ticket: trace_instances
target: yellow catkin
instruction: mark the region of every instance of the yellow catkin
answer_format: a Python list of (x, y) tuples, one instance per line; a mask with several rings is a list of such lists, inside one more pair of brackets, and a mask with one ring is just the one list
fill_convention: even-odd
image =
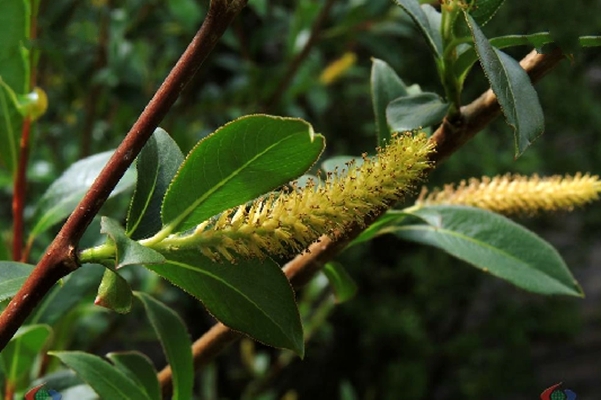
[(477, 207), (507, 215), (523, 214), (530, 215), (546, 211), (571, 210), (575, 207), (580, 206), (598, 199), (601, 188), (601, 183), (598, 176), (578, 173), (574, 176), (553, 176), (549, 177), (510, 175), (492, 177), (485, 177), (478, 179), (473, 178), (468, 181), (462, 181), (457, 185), (447, 185), (442, 189), (435, 189), (430, 193), (424, 188), (416, 204), (421, 205), (463, 205)]
[(197, 227), (191, 239), (186, 240), (188, 245), (192, 243), (205, 255), (215, 260), (225, 259), (234, 262), (237, 256), (262, 258), (270, 254), (283, 256), (301, 252), (322, 235), (330, 233), (335, 230), (342, 231), (351, 223), (362, 223), (367, 214), (383, 207), (388, 207), (414, 188), (414, 183), (419, 180), (429, 166), (428, 155), (433, 149), (424, 134), (403, 134), (394, 136), (390, 144), (383, 149), (378, 149), (378, 154), (371, 159), (364, 155), (362, 165), (348, 164), (348, 170), (327, 174), (326, 180), (311, 181), (302, 189), (293, 184), (291, 189), (257, 199), (250, 204), (231, 209)]

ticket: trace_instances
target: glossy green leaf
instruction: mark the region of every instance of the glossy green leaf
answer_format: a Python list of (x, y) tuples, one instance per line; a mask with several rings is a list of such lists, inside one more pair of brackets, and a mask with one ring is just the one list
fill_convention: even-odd
[(544, 118), (537, 94), (528, 76), (517, 61), (499, 50), (492, 47), (471, 16), (466, 13), (465, 17), (472, 33), (477, 54), (486, 76), (506, 118), (507, 123), (514, 130), (515, 142), (515, 151), (516, 157), (522, 154), (535, 139), (543, 133), (544, 127)]
[(432, 52), (439, 58), (442, 56), (442, 40), (440, 32), (440, 26), (431, 26), (429, 17), (420, 6), (419, 2), (416, 0), (394, 0), (394, 2), (406, 11), (410, 16), (427, 42)]
[(97, 356), (79, 351), (60, 351), (48, 353), (58, 358), (73, 371), (83, 380), (90, 385), (101, 399), (122, 400), (129, 400), (133, 399), (150, 400), (150, 398), (145, 391), (141, 388), (131, 379), (114, 366)]
[(418, 94), (400, 97), (391, 102), (386, 109), (386, 115), (388, 123), (392, 130), (398, 132), (409, 131), (438, 124), (442, 121), (448, 110), (449, 104), (444, 102), (437, 94), (428, 92)]
[(35, 267), (34, 265), (11, 261), (0, 261), (0, 301), (3, 301), (13, 297), (17, 292), (31, 273)]
[(43, 348), (52, 331), (50, 327), (46, 325), (26, 325), (20, 328), (0, 354), (0, 361), (6, 374), (6, 378), (14, 384), (19, 379), (29, 372), (35, 363), (35, 360)]
[(130, 286), (126, 280), (118, 273), (108, 268), (106, 268), (101, 282), (98, 288), (98, 292), (94, 304), (114, 311), (118, 313), (125, 314), (131, 310), (132, 300), (132, 291)]
[(346, 302), (354, 297), (357, 291), (357, 286), (355, 282), (341, 264), (334, 262), (330, 262), (325, 264), (323, 271), (327, 278), (331, 286), (337, 302), (340, 303)]
[[(74, 163), (55, 181), (50, 186), (39, 201), (33, 217), (31, 237), (35, 237), (64, 219), (71, 213), (95, 180), (101, 170), (106, 164), (114, 151), (108, 151), (85, 158)], [(111, 197), (116, 195), (134, 186), (136, 173), (131, 168), (125, 174), (112, 192)]]
[(300, 119), (276, 117), (264, 115), (251, 115), (236, 120), (225, 125), (199, 143), (189, 154), (176, 175), (165, 196), (162, 207), (162, 218), (165, 225), (170, 225), (178, 231), (185, 231), (227, 209), (242, 204), (278, 187), (302, 175), (315, 161), (323, 151), (324, 141), (323, 136), (314, 134), (311, 125)]
[(152, 236), (161, 229), (162, 225), (160, 212), (163, 199), (169, 185), (183, 161), (184, 157), (181, 151), (173, 139), (162, 128), (157, 128), (138, 156), (136, 167), (138, 177), (134, 194), (131, 201), (127, 221), (126, 230), (128, 235), (137, 240)]
[(263, 260), (241, 260), (236, 264), (216, 263), (194, 251), (184, 250), (165, 255), (168, 260), (165, 265), (148, 265), (149, 268), (202, 301), (211, 314), (227, 326), (247, 334), (259, 341), (271, 346), (290, 349), (302, 356), (304, 350), (303, 331), (292, 288), (278, 265), (269, 259)]
[(504, 2), (504, 0), (473, 0), (469, 2), (470, 4), (469, 13), (477, 23), (481, 26), (485, 25), (496, 13), (501, 6)]
[(503, 216), (477, 208), (454, 206), (436, 206), (417, 209), (412, 214), (422, 219), (425, 224), (403, 225), (387, 229), (403, 239), (436, 247), (489, 273), (528, 291), (543, 294), (554, 294), (582, 296), (583, 292), (558, 253), (552, 246), (537, 235)]
[(161, 254), (149, 248), (142, 245), (126, 236), (124, 229), (115, 221), (107, 217), (101, 217), (101, 233), (109, 236), (110, 240), (116, 247), (116, 259), (115, 268), (118, 269), (127, 265), (146, 264), (153, 264), (163, 263), (165, 259)]
[[(30, 2), (25, 0), (0, 0), (0, 25), (3, 29), (0, 29), (0, 78), (5, 84), (17, 93), (27, 93), (29, 89), (29, 80), (30, 70), (29, 51), (27, 47), (30, 31), (30, 22), (31, 15)], [(16, 170), (18, 145), (21, 134), (22, 117), (4, 89), (0, 86), (0, 144), (0, 164), (12, 173)]]
[(136, 297), (142, 302), (152, 326), (163, 348), (168, 363), (171, 367), (173, 380), (173, 400), (187, 400), (192, 398), (193, 380), (194, 375), (192, 354), (191, 349), (192, 344), (184, 323), (181, 319), (174, 311), (145, 293), (135, 292)]
[(153, 365), (151, 360), (145, 355), (141, 353), (133, 351), (128, 352), (110, 353), (106, 356), (121, 372), (135, 382), (139, 387), (143, 388), (148, 396), (152, 400), (161, 400), (161, 393), (159, 383), (157, 377), (157, 372)]
[(388, 126), (386, 115), (386, 108), (391, 101), (399, 97), (408, 95), (406, 85), (391, 67), (385, 62), (381, 60), (373, 58), (372, 60), (371, 79), (370, 77), (372, 102), (376, 123), (376, 127), (379, 146), (385, 146), (390, 139), (391, 131)]

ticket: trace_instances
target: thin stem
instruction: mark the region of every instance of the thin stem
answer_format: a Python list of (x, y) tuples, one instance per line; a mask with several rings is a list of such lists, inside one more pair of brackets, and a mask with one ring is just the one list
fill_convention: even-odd
[(12, 206), (13, 221), (12, 256), (13, 260), (18, 261), (22, 261), (23, 255), (24, 219), (23, 213), (25, 205), (27, 178), (27, 168), (29, 152), (29, 139), (32, 122), (30, 117), (24, 117), (22, 124), (22, 132), (20, 140), (18, 164), (15, 176), (13, 193)]
[(0, 316), (0, 350), (4, 348), (13, 335), (56, 282), (79, 267), (76, 248), (81, 237), (92, 220), (160, 122), (175, 102), (184, 88), (200, 67), (230, 23), (246, 4), (248, 0), (212, 0), (204, 22), (190, 44), (141, 114), (96, 180), (59, 232), (30, 276)]
[[(461, 117), (452, 121), (444, 121), (431, 138), (436, 145), (437, 152), (431, 154), (432, 161), (437, 163), (442, 161), (452, 154), (499, 115), (500, 106), (491, 91), (487, 91), (480, 97), (468, 105), (461, 108)], [(310, 281), (322, 267), (344, 249), (349, 242), (355, 238), (368, 226), (388, 210), (384, 208), (366, 216), (364, 221), (365, 225), (357, 224), (352, 225), (343, 235), (322, 236), (319, 241), (311, 245), (308, 250), (297, 256), (283, 267), (283, 271), (294, 288), (300, 288)], [(210, 362), (222, 351), (243, 335), (233, 331), (219, 322), (192, 344), (195, 369)], [(534, 51), (525, 57), (520, 63), (529, 75), (534, 84), (554, 68), (564, 57), (558, 49), (548, 54), (539, 54)], [(171, 393), (172, 383), (172, 375), (170, 367), (166, 366), (158, 375), (164, 396)]]

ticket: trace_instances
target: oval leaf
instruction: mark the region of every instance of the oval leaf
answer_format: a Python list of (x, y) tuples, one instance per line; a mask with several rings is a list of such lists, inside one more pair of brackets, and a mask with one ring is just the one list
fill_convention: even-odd
[(390, 103), (386, 110), (386, 115), (388, 123), (392, 131), (401, 132), (427, 127), (440, 123), (448, 111), (449, 104), (444, 102), (437, 94), (429, 92), (425, 92), (417, 94), (398, 98)]
[(262, 115), (253, 115), (240, 118), (222, 127), (199, 143), (189, 154), (176, 175), (165, 196), (162, 207), (162, 217), (164, 225), (170, 225), (178, 231), (188, 230), (227, 209), (242, 204), (278, 187), (301, 175), (310, 168), (323, 150), (324, 140), (321, 135), (315, 135), (310, 124), (300, 119), (285, 118)]
[(137, 160), (136, 167), (138, 177), (134, 194), (132, 198), (128, 214), (126, 229), (128, 235), (136, 240), (150, 237), (160, 230), (162, 225), (160, 212), (163, 199), (169, 185), (183, 161), (184, 157), (181, 151), (173, 139), (162, 128), (157, 128), (142, 150)]
[(190, 337), (182, 320), (174, 311), (145, 293), (135, 292), (135, 296), (142, 302), (152, 326), (163, 348), (167, 361), (171, 367), (173, 379), (173, 400), (187, 400), (192, 398), (193, 380), (194, 372)]
[(118, 369), (101, 358), (94, 355), (78, 351), (69, 352), (65, 351), (63, 352), (49, 352), (49, 354), (58, 358), (71, 369), (75, 371), (78, 376), (92, 387), (97, 394), (103, 399), (120, 400), (129, 400), (133, 399), (150, 400), (149, 396), (131, 379), (125, 375)]
[(148, 265), (147, 267), (201, 300), (206, 308), (220, 321), (231, 328), (245, 333), (259, 341), (271, 346), (290, 349), (302, 356), (304, 351), (303, 331), (292, 288), (280, 268), (271, 260), (241, 260), (238, 264), (216, 263), (194, 251), (183, 250), (166, 255), (167, 263), (163, 265)]
[(537, 94), (528, 76), (516, 60), (492, 46), (469, 14), (465, 13), (465, 17), (474, 39), (474, 45), (483, 69), (492, 89), (495, 94), (508, 123), (514, 131), (515, 139), (516, 157), (522, 154), (535, 139), (543, 133), (544, 127), (544, 118)]
[[(107, 163), (114, 151), (108, 151), (85, 158), (74, 163), (55, 181), (51, 185), (41, 198), (34, 213), (31, 237), (35, 237), (55, 224), (66, 218), (74, 209), (95, 180), (101, 170)], [(131, 188), (135, 183), (135, 173), (134, 169), (129, 169), (125, 174), (112, 192), (111, 197)]]
[(407, 88), (405, 84), (392, 68), (384, 61), (372, 58), (371, 81), (371, 91), (373, 108), (376, 122), (376, 127), (379, 146), (385, 146), (390, 140), (391, 131), (389, 129), (386, 117), (386, 108), (391, 101), (399, 97), (408, 95)]
[(558, 253), (552, 246), (537, 235), (503, 216), (478, 208), (454, 206), (434, 206), (421, 208), (410, 213), (425, 221), (428, 224), (409, 225), (390, 228), (388, 231), (404, 239), (437, 247), (456, 257), (528, 291), (544, 294), (556, 294), (582, 296), (583, 292)]
[(11, 261), (0, 261), (0, 302), (13, 297), (17, 292), (31, 273), (35, 267), (34, 265)]

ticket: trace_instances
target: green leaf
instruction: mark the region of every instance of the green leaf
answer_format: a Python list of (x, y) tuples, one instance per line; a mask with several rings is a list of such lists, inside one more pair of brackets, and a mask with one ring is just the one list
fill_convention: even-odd
[(262, 115), (253, 115), (240, 118), (222, 127), (199, 143), (188, 155), (166, 193), (162, 207), (162, 217), (164, 225), (169, 225), (179, 231), (188, 230), (227, 209), (242, 204), (284, 184), (303, 174), (315, 161), (323, 151), (324, 141), (323, 136), (314, 134), (311, 125), (301, 119), (285, 118)]
[(517, 61), (499, 50), (492, 47), (471, 16), (464, 13), (474, 39), (474, 43), (481, 65), (502, 109), (508, 124), (514, 131), (515, 139), (516, 157), (522, 154), (535, 139), (543, 133), (544, 127), (544, 116), (535, 90), (528, 76)]
[[(32, 238), (38, 235), (64, 219), (71, 213), (95, 180), (101, 170), (106, 164), (114, 151), (108, 151), (85, 158), (74, 163), (55, 181), (51, 185), (38, 202), (33, 218), (33, 227), (30, 236)], [(110, 198), (132, 187), (135, 183), (135, 172), (131, 168), (125, 174), (112, 192)]]
[(368, 227), (357, 237), (353, 241), (347, 245), (347, 249), (358, 244), (366, 242), (380, 235), (389, 232), (382, 230), (391, 225), (400, 223), (407, 215), (406, 213), (395, 210), (389, 210)]
[(61, 285), (56, 285), (52, 290), (44, 299), (41, 305), (35, 311), (32, 321), (36, 323), (43, 323), (53, 325), (81, 302), (84, 296), (91, 295), (97, 287), (105, 269), (103, 266), (91, 264), (85, 264), (73, 272), (63, 279), (64, 283)]
[[(18, 93), (27, 93), (29, 89), (29, 80), (30, 70), (29, 51), (25, 44), (29, 42), (31, 10), (29, 1), (21, 0), (0, 0), (0, 26), (3, 26), (0, 30), (0, 79), (9, 87)], [(4, 89), (0, 87), (0, 144), (0, 164), (4, 165), (10, 173), (14, 173), (16, 167), (18, 146), (21, 133), (22, 117)]]
[[(493, 38), (489, 40), (490, 45), (498, 49), (523, 45), (531, 46), (537, 49), (541, 49), (545, 44), (552, 43), (553, 39), (549, 33), (545, 32), (540, 32), (528, 35), (510, 35)], [(453, 66), (454, 71), (461, 81), (463, 81), (473, 65), (478, 59), (476, 51), (473, 47), (469, 47), (458, 57)]]
[(335, 296), (337, 302), (340, 303), (346, 302), (354, 297), (357, 291), (357, 285), (341, 264), (334, 262), (325, 263), (324, 272), (329, 281)]
[(482, 26), (484, 25), (493, 17), (504, 2), (504, 0), (471, 0), (470, 3), (469, 13), (476, 22), (477, 23)]
[[(492, 38), (489, 41), (492, 46), (498, 49), (517, 46), (533, 46), (537, 51), (542, 52), (545, 45), (554, 43), (554, 39), (549, 32), (539, 32), (534, 34), (522, 35), (509, 35)], [(453, 67), (456, 75), (463, 80), (471, 68), (478, 58), (474, 47), (470, 47), (460, 55), (455, 62)], [(580, 36), (579, 41), (581, 47), (596, 47), (601, 46), (601, 36)]]
[(394, 2), (406, 11), (410, 16), (427, 42), (432, 52), (437, 58), (441, 58), (443, 53), (442, 48), (443, 48), (441, 35), (440, 32), (440, 26), (432, 26), (428, 17), (428, 16), (420, 6), (419, 2), (416, 0), (394, 0)]
[(109, 236), (110, 240), (116, 247), (116, 257), (115, 268), (118, 269), (127, 265), (146, 264), (159, 264), (165, 261), (164, 257), (158, 252), (142, 245), (126, 236), (124, 229), (115, 221), (107, 217), (101, 217), (101, 233)]
[(160, 230), (162, 225), (160, 212), (163, 199), (169, 185), (183, 161), (184, 157), (176, 143), (163, 129), (157, 128), (142, 150), (137, 160), (137, 179), (135, 192), (132, 198), (128, 214), (126, 229), (128, 235), (136, 240), (150, 237)]
[(0, 261), (0, 301), (3, 301), (12, 298), (22, 286), (35, 267), (34, 265), (11, 261)]
[(50, 327), (46, 325), (25, 325), (19, 329), (1, 353), (0, 351), (0, 357), (7, 379), (14, 384), (28, 372), (29, 372), (34, 364), (37, 357), (43, 348), (52, 331)]
[(48, 352), (58, 358), (73, 371), (83, 380), (90, 385), (101, 399), (121, 400), (119, 399), (127, 400), (136, 399), (145, 400), (150, 398), (143, 389), (139, 387), (134, 381), (124, 374), (117, 368), (97, 356), (79, 351)]
[(161, 393), (159, 383), (157, 377), (157, 372), (153, 365), (151, 360), (145, 355), (141, 353), (133, 351), (128, 352), (110, 353), (106, 356), (121, 372), (137, 384), (137, 386), (144, 389), (150, 400), (161, 400)]
[(303, 331), (292, 288), (280, 268), (271, 260), (242, 260), (234, 265), (226, 263), (216, 263), (195, 251), (184, 250), (165, 255), (168, 260), (165, 265), (152, 265), (146, 266), (199, 299), (213, 316), (229, 327), (247, 334), (257, 340), (271, 346), (290, 349), (302, 356), (304, 351)]
[(390, 140), (391, 131), (389, 129), (386, 117), (386, 108), (392, 100), (399, 97), (408, 95), (407, 88), (405, 84), (392, 68), (385, 62), (381, 60), (372, 58), (371, 81), (371, 91), (373, 108), (376, 122), (376, 127), (379, 146), (385, 146)]
[(94, 302), (97, 305), (114, 311), (118, 313), (125, 314), (131, 310), (132, 300), (132, 291), (130, 286), (126, 280), (120, 275), (116, 271), (106, 268), (101, 282), (98, 288), (98, 293)]
[(184, 323), (174, 311), (145, 293), (135, 292), (135, 296), (141, 301), (144, 306), (147, 315), (160, 341), (169, 364), (171, 366), (173, 379), (173, 400), (187, 400), (192, 398), (193, 380), (193, 363), (191, 347), (192, 345)]
[(532, 292), (543, 294), (556, 294), (582, 296), (583, 292), (558, 253), (552, 246), (537, 235), (503, 216), (477, 208), (454, 206), (434, 206), (421, 208), (410, 213), (424, 220), (425, 224), (407, 225), (389, 228), (389, 231), (404, 239), (436, 247), (493, 275), (508, 281), (519, 287)]
[(449, 104), (444, 102), (437, 94), (428, 92), (418, 94), (400, 97), (391, 102), (386, 109), (386, 117), (389, 125), (393, 131), (400, 132), (413, 130), (438, 124), (442, 121), (448, 110)]

